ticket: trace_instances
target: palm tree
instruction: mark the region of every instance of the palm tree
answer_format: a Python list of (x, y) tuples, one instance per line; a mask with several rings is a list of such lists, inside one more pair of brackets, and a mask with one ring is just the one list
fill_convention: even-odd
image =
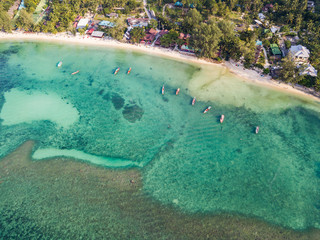
[(286, 17), (287, 19), (287, 23), (293, 24), (292, 23), (294, 19), (294, 15), (290, 12), (291, 13), (288, 13)]

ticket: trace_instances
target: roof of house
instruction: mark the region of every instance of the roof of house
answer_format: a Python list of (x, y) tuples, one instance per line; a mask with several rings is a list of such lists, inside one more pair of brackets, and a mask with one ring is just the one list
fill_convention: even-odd
[(273, 25), (270, 29), (272, 33), (276, 33), (277, 31), (280, 32), (281, 27), (274, 26)]
[(317, 70), (310, 64), (309, 64), (303, 69), (304, 70), (300, 72), (300, 75), (309, 75), (315, 77), (317, 77)]
[(289, 50), (291, 54), (295, 57), (309, 58), (310, 54), (310, 51), (305, 47), (301, 45), (293, 45), (295, 46), (291, 46), (291, 48)]
[(116, 17), (117, 19), (118, 15), (117, 13), (109, 13), (111, 14), (106, 14), (106, 16), (111, 17)]
[(282, 54), (277, 44), (270, 44), (270, 47), (273, 55), (281, 55)]
[(169, 31), (165, 29), (166, 30), (162, 30), (158, 33), (162, 36), (169, 33)]
[(266, 17), (265, 16), (263, 13), (259, 13), (258, 16), (260, 20), (265, 20)]
[(85, 33), (88, 34), (92, 34), (92, 32), (96, 29), (92, 28), (90, 29)]
[(127, 20), (129, 25), (135, 27), (140, 27), (147, 26), (149, 23), (149, 19), (147, 18), (128, 18)]
[(89, 19), (80, 19), (80, 20), (77, 25), (77, 30), (78, 28), (82, 28), (86, 27), (87, 23), (88, 25)]
[(104, 21), (99, 22), (99, 24), (97, 25), (108, 27), (114, 27), (115, 25), (115, 23), (108, 21), (102, 20)]
[(105, 32), (99, 31), (93, 31), (91, 35), (93, 37), (101, 37), (99, 38), (103, 37), (104, 33)]
[(154, 35), (158, 33), (158, 31), (152, 28), (151, 29), (150, 28), (148, 32), (151, 34), (155, 34)]

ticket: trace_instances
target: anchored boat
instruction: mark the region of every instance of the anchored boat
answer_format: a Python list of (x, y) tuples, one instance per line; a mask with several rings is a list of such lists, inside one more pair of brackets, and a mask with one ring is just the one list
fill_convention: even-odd
[(176, 95), (178, 95), (180, 91), (180, 89), (179, 87), (176, 91)]
[(130, 74), (131, 71), (131, 67), (130, 67), (127, 72), (127, 74)]
[(205, 109), (203, 113), (207, 113), (211, 108), (211, 106), (209, 106), (209, 107)]
[(224, 119), (224, 117), (226, 116), (222, 115), (221, 114), (220, 123), (223, 123)]
[(196, 101), (196, 97), (194, 97), (192, 101), (192, 107), (194, 105)]
[(62, 65), (63, 64), (62, 61), (60, 61), (57, 63), (57, 67), (60, 68)]
[(164, 95), (164, 90), (165, 92), (164, 84), (162, 87), (162, 95)]
[(255, 130), (255, 133), (258, 134), (259, 130), (259, 126), (257, 126)]
[(71, 75), (75, 75), (75, 74), (79, 73), (79, 70), (77, 70), (77, 71), (72, 73)]
[(120, 68), (119, 67), (115, 70), (114, 75), (115, 75), (119, 72)]

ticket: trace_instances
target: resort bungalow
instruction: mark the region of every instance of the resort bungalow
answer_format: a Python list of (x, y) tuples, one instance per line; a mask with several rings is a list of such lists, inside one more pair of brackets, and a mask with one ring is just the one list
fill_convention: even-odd
[(268, 12), (270, 9), (272, 12), (273, 8), (273, 5), (271, 4), (267, 4), (262, 8), (262, 12)]
[(92, 37), (101, 38), (103, 37), (104, 33), (105, 32), (99, 31), (93, 31), (91, 35)]
[(314, 12), (315, 5), (314, 1), (307, 1), (307, 10), (313, 12)]
[(180, 48), (181, 51), (190, 53), (194, 53), (195, 52), (194, 48), (191, 47), (187, 45), (183, 44)]
[(158, 31), (152, 28), (150, 29), (146, 32), (146, 33), (145, 37), (142, 39), (141, 39), (140, 43), (143, 43), (152, 44), (152, 43), (156, 37), (156, 36), (158, 32)]
[(317, 71), (311, 64), (307, 64), (299, 74), (302, 75), (308, 75), (313, 77), (317, 77)]
[(282, 53), (279, 48), (277, 44), (270, 44), (270, 48), (273, 55), (276, 56), (277, 56), (277, 55), (281, 57)]
[(294, 45), (296, 46), (291, 46), (290, 50), (289, 48), (289, 53), (290, 53), (293, 59), (296, 63), (296, 64), (301, 65), (299, 64), (307, 63), (310, 55), (310, 51), (305, 47), (301, 45)]
[(113, 28), (115, 25), (115, 23), (108, 21), (104, 21), (106, 20), (99, 22), (98, 25), (104, 27)]
[(176, 7), (183, 7), (183, 3), (178, 1), (173, 5)]
[(106, 14), (107, 17), (112, 18), (118, 18), (118, 14), (116, 13), (109, 13), (111, 14)]
[(86, 27), (88, 25), (89, 19), (80, 19), (80, 20), (77, 25), (76, 29), (82, 29)]
[(180, 33), (178, 38), (184, 40), (186, 40), (190, 38), (190, 34), (188, 34)]
[(92, 28), (88, 30), (84, 33), (90, 35), (94, 32), (94, 30), (96, 29)]
[(127, 21), (129, 26), (133, 27), (131, 28), (138, 27), (147, 27), (149, 23), (149, 19), (147, 18), (128, 18)]
[(261, 21), (263, 21), (267, 18), (266, 17), (263, 13), (259, 13), (258, 16)]

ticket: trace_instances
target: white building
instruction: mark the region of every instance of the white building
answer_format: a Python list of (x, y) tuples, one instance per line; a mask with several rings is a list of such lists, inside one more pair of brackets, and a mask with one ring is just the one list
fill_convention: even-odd
[(80, 20), (77, 25), (77, 29), (78, 29), (81, 28), (79, 29), (85, 28), (89, 21), (89, 19), (80, 19)]
[(308, 62), (308, 59), (310, 55), (310, 51), (305, 47), (301, 45), (294, 45), (296, 46), (291, 46), (291, 49), (290, 47), (289, 52), (293, 58), (296, 63), (300, 65), (301, 64)]
[(317, 77), (317, 71), (311, 64), (307, 64), (307, 65), (304, 69), (303, 67), (303, 71), (300, 72), (300, 75), (309, 75), (315, 77)]
[(267, 18), (266, 17), (263, 13), (259, 13), (258, 16), (261, 21), (263, 21)]

